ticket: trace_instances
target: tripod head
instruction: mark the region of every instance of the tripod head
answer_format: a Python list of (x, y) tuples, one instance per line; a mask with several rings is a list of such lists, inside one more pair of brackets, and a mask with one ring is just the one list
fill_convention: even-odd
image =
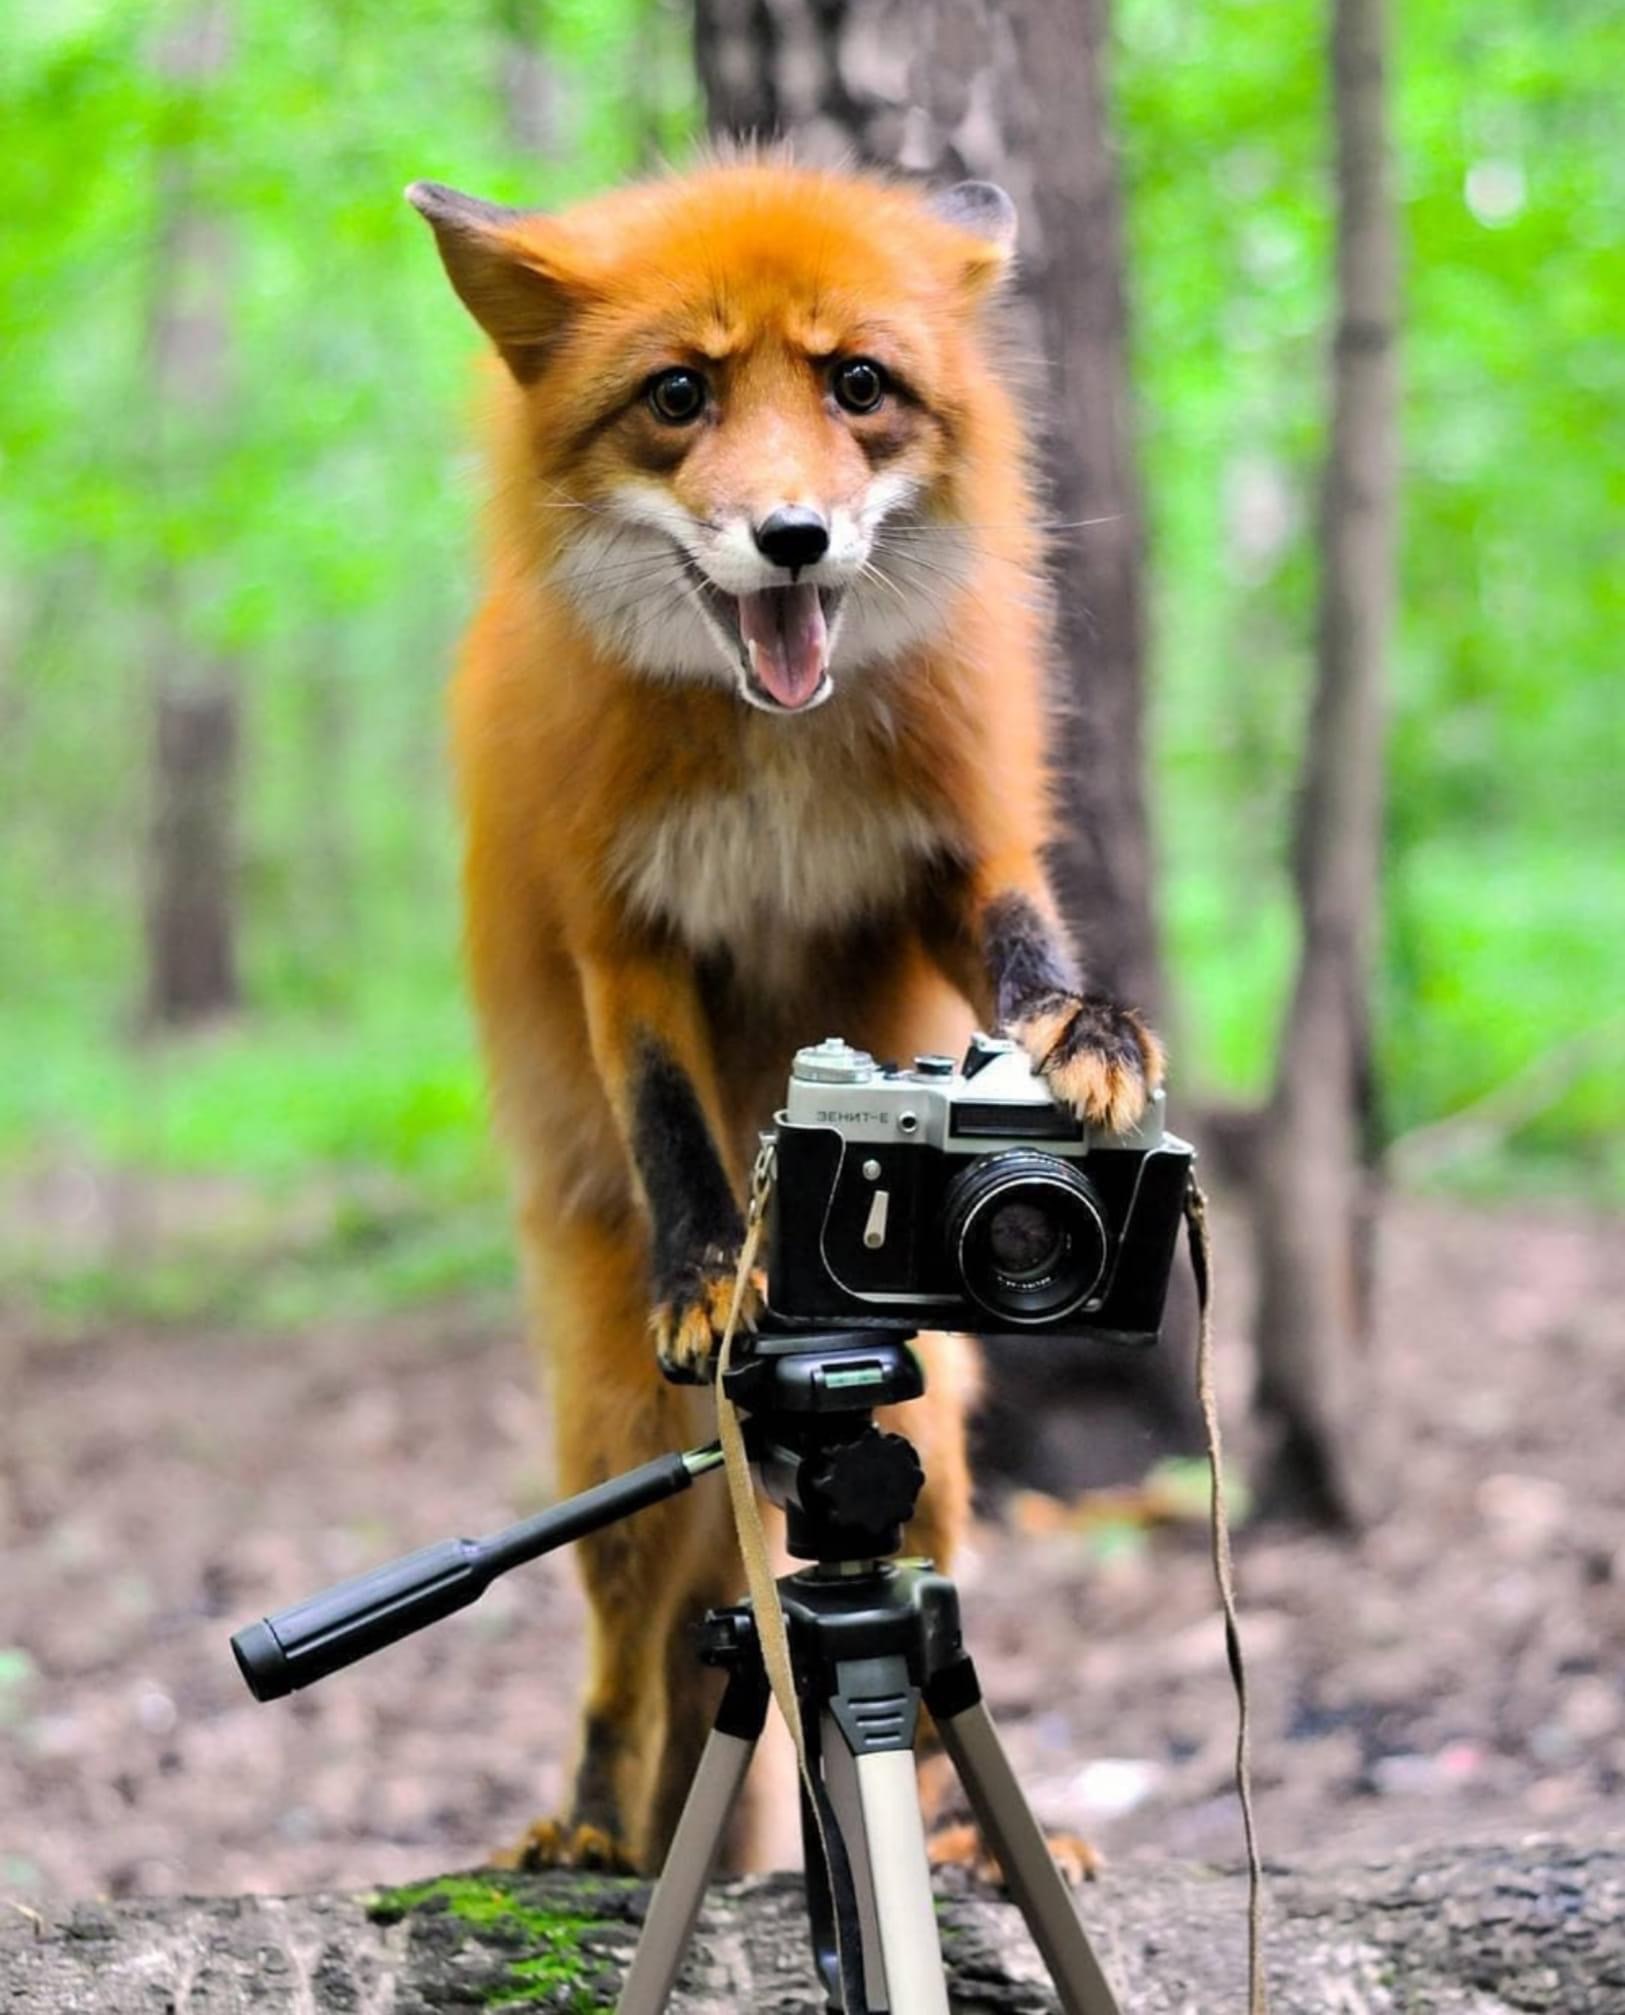
[[(924, 1376), (904, 1337), (870, 1331), (804, 1331), (770, 1323), (730, 1372), (729, 1393), (747, 1416), (747, 1445), (769, 1496), (786, 1510), (790, 1549), (799, 1558), (822, 1562), (874, 1560), (896, 1552), (924, 1479), (913, 1445), (873, 1425), (874, 1407), (920, 1396)], [(474, 1603), (499, 1575), (682, 1491), (723, 1463), (720, 1446), (714, 1442), (691, 1451), (668, 1454), (484, 1539), (450, 1538), (362, 1573), (240, 1630), (230, 1640), (239, 1669), (253, 1696), (264, 1703), (301, 1689)]]
[(766, 1495), (786, 1512), (788, 1550), (795, 1558), (822, 1563), (874, 1560), (897, 1552), (925, 1480), (918, 1454), (906, 1437), (881, 1430), (873, 1421), (874, 1409), (923, 1395), (925, 1377), (909, 1337), (892, 1331), (803, 1329), (768, 1315), (725, 1381), (728, 1395), (747, 1417), (747, 1444)]

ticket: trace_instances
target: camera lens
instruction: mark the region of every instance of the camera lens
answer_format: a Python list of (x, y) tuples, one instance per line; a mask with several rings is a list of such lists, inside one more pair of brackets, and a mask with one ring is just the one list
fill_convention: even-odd
[(1072, 1163), (1036, 1150), (1015, 1150), (975, 1160), (951, 1183), (946, 1199), (945, 1232), (964, 1293), (991, 1316), (1014, 1327), (1054, 1323), (1082, 1307), (1098, 1287), (1107, 1265), (1110, 1244), (1104, 1211), (1091, 1183)]
[(1020, 1197), (991, 1207), (987, 1233), (988, 1250), (1001, 1277), (1018, 1282), (1038, 1281), (1051, 1273), (1063, 1250), (1066, 1235), (1051, 1213), (1036, 1201)]

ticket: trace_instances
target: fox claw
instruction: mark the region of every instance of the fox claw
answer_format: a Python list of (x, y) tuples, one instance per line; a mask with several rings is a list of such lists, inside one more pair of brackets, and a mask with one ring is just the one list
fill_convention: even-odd
[[(967, 1822), (949, 1823), (932, 1832), (928, 1840), (928, 1856), (932, 1866), (965, 1868), (979, 1880), (993, 1886), (1004, 1886), (1005, 1880), (1001, 1866), (974, 1824)], [(1076, 1888), (1093, 1879), (1103, 1865), (1103, 1858), (1091, 1844), (1070, 1832), (1046, 1832), (1045, 1838), (1057, 1868), (1069, 1886)]]
[[(681, 1289), (656, 1304), (650, 1318), (662, 1375), (673, 1382), (702, 1385), (712, 1382), (734, 1293), (738, 1263), (719, 1259), (703, 1263)], [(740, 1325), (752, 1330), (765, 1293), (765, 1277), (755, 1270), (747, 1281), (741, 1301)]]
[(548, 1869), (570, 1868), (624, 1875), (637, 1872), (630, 1850), (607, 1830), (592, 1824), (545, 1818), (534, 1823), (516, 1846), (496, 1856), (495, 1865), (532, 1873)]
[(1164, 1059), (1161, 1044), (1136, 1011), (1095, 997), (1056, 994), (1014, 1023), (1012, 1031), (1046, 1079), (1054, 1096), (1087, 1123), (1117, 1134), (1131, 1130), (1142, 1115), (1150, 1095), (1162, 1082)]

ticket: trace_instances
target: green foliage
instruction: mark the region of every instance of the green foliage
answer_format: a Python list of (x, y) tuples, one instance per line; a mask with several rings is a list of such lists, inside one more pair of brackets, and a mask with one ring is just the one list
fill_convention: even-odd
[[(71, 1328), (93, 1318), (133, 1318), (160, 1325), (216, 1321), (286, 1328), (449, 1296), (506, 1297), (513, 1278), (507, 1208), (458, 989), (448, 965), (417, 980), (405, 965), (393, 984), (361, 989), (342, 1013), (288, 1013), (174, 1045), (65, 1038), (38, 1015), (0, 1023), (0, 1168), (50, 1167), (71, 1176), (64, 1198), (0, 1224), (0, 1293), (26, 1293), (44, 1318)], [(86, 1240), (77, 1224), (87, 1211), (105, 1221), (105, 1232)]]
[[(89, 1259), (50, 1217), (13, 1214), (0, 1263), (61, 1308), (292, 1315), (330, 1300), (507, 1279), (501, 1201), (459, 989), (439, 688), (468, 601), (477, 487), (469, 441), (476, 347), (398, 190), (421, 174), (504, 199), (556, 204), (682, 147), (695, 110), (680, 0), (504, 0), (460, 16), (421, 0), (232, 5), (229, 57), (216, 78), (169, 75), (155, 55), (183, 0), (15, 0), (0, 47), (6, 227), (0, 249), (0, 1173), (82, 1168), (243, 1192), (235, 1242), (168, 1238), (138, 1266), (118, 1238)], [(1575, 1043), (1576, 1068), (1461, 1178), (1616, 1185), (1625, 1103), (1594, 1045), (1620, 997), (1616, 661), (1621, 589), (1605, 543), (1621, 516), (1620, 157), (1605, 137), (1625, 44), (1606, 0), (1444, 0), (1399, 11), (1396, 108), (1407, 253), (1405, 505), (1381, 1015), (1388, 1124), (1398, 1131), (1436, 1120)], [(1303, 0), (1121, 0), (1115, 82), (1130, 197), (1139, 394), (1155, 543), (1157, 810), (1184, 1086), (1241, 1098), (1264, 1088), (1294, 938), (1282, 863), (1308, 678), (1331, 231), (1320, 7)], [(176, 639), (229, 665), (244, 704), (243, 919), (249, 1015), (234, 1032), (164, 1047), (136, 1031), (150, 687)], [(154, 402), (151, 348), (166, 165), (180, 159), (218, 233), (230, 307), (230, 396), (224, 415)], [(542, 63), (538, 145), (522, 137), (502, 85), (521, 43)]]
[[(1577, 1183), (1619, 1191), (1625, 1085), (1581, 1039), (1614, 1024), (1624, 981), (1618, 924), (1625, 897), (1618, 838), (1620, 568), (1610, 562), (1625, 486), (1616, 417), (1625, 391), (1619, 151), (1607, 142), (1625, 35), (1605, 0), (1536, 7), (1531, 0), (1446, 0), (1395, 11), (1394, 113), (1405, 251), (1401, 601), (1394, 662), (1381, 1034), (1386, 1122), (1402, 1132), (1469, 1104), (1567, 1044), (1584, 1063), (1470, 1176)], [(1203, 1082), (1249, 1097), (1263, 1091), (1294, 941), (1284, 857), (1310, 671), (1315, 495), (1323, 439), (1331, 230), (1323, 4), (1121, 0), (1116, 92), (1131, 204), (1138, 382), (1156, 555), (1159, 805), (1169, 935), (1182, 994), (1179, 1060)]]

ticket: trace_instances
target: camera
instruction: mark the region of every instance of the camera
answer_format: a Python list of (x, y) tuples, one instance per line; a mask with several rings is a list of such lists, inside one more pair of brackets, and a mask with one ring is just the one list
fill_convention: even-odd
[(1194, 1150), (1163, 1127), (1163, 1093), (1153, 1094), (1139, 1128), (1124, 1136), (1093, 1130), (1058, 1103), (1016, 1042), (978, 1033), (961, 1061), (942, 1055), (918, 1055), (909, 1068), (886, 1066), (836, 1037), (798, 1051), (775, 1129), (777, 1175), (768, 1230), (768, 1305), (775, 1323), (1083, 1334), (1144, 1346), (1157, 1339)]

